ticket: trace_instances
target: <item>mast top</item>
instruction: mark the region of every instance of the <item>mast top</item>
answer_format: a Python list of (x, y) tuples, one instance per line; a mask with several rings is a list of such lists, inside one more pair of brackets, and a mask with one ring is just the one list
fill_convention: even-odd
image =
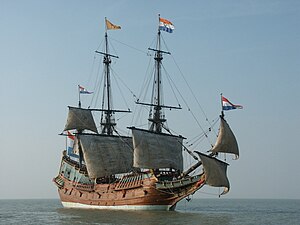
[(155, 60), (154, 86), (152, 95), (152, 99), (151, 103), (135, 102), (138, 104), (146, 105), (151, 107), (149, 118), (150, 125), (149, 130), (158, 133), (162, 133), (162, 128), (164, 128), (164, 124), (166, 121), (165, 116), (163, 112), (163, 108), (179, 109), (182, 107), (167, 106), (163, 104), (162, 89), (163, 88), (162, 83), (162, 74), (161, 70), (163, 57), (163, 54), (171, 54), (170, 52), (161, 50), (161, 30), (166, 30), (164, 31), (170, 32), (170, 28), (164, 29), (169, 25), (173, 24), (169, 21), (160, 17), (160, 14), (158, 14), (158, 30), (156, 48), (149, 48), (147, 49), (155, 52), (154, 60)]
[[(94, 51), (97, 53), (103, 55), (104, 72), (104, 76), (105, 80), (103, 92), (102, 107), (102, 109), (94, 109), (92, 110), (102, 111), (101, 120), (101, 133), (103, 134), (112, 135), (115, 130), (116, 122), (115, 124), (114, 113), (117, 112), (130, 112), (130, 110), (127, 111), (123, 110), (114, 110), (112, 105), (111, 82), (111, 70), (110, 66), (111, 62), (111, 58), (120, 58), (117, 56), (109, 53), (108, 40), (107, 30), (114, 30), (121, 29), (121, 27), (112, 23), (105, 17), (105, 47), (104, 52), (98, 51)], [(104, 107), (105, 103), (106, 105), (106, 110)]]

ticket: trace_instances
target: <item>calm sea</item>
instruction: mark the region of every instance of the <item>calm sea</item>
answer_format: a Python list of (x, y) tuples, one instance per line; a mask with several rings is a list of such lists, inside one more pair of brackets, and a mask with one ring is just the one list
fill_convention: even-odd
[(266, 225), (296, 225), (300, 224), (300, 200), (240, 200), (218, 199), (194, 199), (189, 202), (183, 201), (177, 206), (177, 210), (173, 212), (126, 211), (92, 210), (84, 210), (64, 209), (58, 200), (0, 200), (0, 224), (6, 225), (11, 224), (33, 225), (38, 224), (53, 224), (74, 225), (79, 224), (116, 225), (169, 225), (173, 224), (178, 225), (194, 225), (198, 224), (207, 225)]

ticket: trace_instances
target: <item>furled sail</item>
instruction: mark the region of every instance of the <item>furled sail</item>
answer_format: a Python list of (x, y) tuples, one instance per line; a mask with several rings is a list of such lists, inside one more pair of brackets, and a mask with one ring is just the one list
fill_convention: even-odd
[(205, 180), (208, 185), (216, 187), (223, 187), (225, 188), (222, 194), (226, 194), (229, 190), (230, 186), (226, 173), (228, 164), (215, 158), (206, 155), (199, 152), (197, 152), (200, 158), (203, 165), (205, 177)]
[(220, 127), (218, 135), (218, 137), (214, 146), (211, 150), (211, 152), (216, 153), (218, 152), (229, 153), (235, 154), (237, 159), (239, 156), (239, 151), (237, 142), (235, 137), (233, 133), (228, 124), (222, 116), (221, 115), (220, 123)]
[(84, 158), (88, 173), (90, 178), (95, 178), (107, 176), (114, 174), (129, 172), (132, 170), (133, 153), (132, 146), (132, 138), (128, 137), (109, 136), (105, 135), (99, 135), (83, 134), (79, 136)]
[(81, 129), (81, 131), (86, 129), (94, 132), (97, 133), (97, 129), (92, 115), (91, 110), (87, 109), (72, 107), (69, 106), (69, 111), (66, 125), (65, 126), (64, 131), (69, 130), (76, 129), (80, 131)]
[(155, 133), (145, 130), (134, 128), (130, 128), (132, 129), (134, 152), (134, 167), (143, 168), (172, 168), (177, 169), (182, 171), (183, 169), (182, 143), (183, 137), (159, 133)]

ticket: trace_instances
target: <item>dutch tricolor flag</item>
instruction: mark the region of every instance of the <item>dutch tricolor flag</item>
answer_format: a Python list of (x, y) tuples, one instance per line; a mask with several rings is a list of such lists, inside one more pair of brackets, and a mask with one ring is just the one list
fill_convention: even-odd
[(75, 155), (73, 150), (74, 150), (75, 135), (68, 131), (67, 132), (67, 155), (72, 157), (76, 158), (80, 157), (76, 154)]
[(225, 110), (241, 109), (244, 107), (240, 105), (238, 105), (232, 104), (228, 99), (222, 96), (222, 109)]
[(68, 155), (71, 155), (73, 153), (73, 149), (75, 138), (75, 137), (71, 132), (67, 131), (67, 135), (68, 139), (67, 137), (68, 142), (67, 145), (67, 151)]
[(159, 18), (159, 29), (167, 32), (172, 33), (175, 28), (173, 24), (168, 20), (167, 19)]
[(80, 95), (81, 94), (90, 94), (94, 93), (92, 92), (86, 91), (88, 90), (83, 87), (84, 86), (78, 85)]

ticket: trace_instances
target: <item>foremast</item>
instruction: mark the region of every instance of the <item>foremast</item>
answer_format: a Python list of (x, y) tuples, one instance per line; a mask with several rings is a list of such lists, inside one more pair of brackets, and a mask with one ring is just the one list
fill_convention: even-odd
[[(126, 173), (132, 170), (132, 137), (121, 136), (115, 127), (116, 125), (114, 118), (114, 114), (117, 112), (130, 112), (130, 110), (115, 110), (112, 105), (111, 76), (111, 70), (110, 65), (112, 61), (112, 58), (117, 58), (119, 57), (109, 53), (107, 30), (114, 29), (120, 29), (120, 26), (113, 25), (105, 17), (106, 26), (104, 51), (95, 51), (103, 56), (104, 73), (103, 71), (104, 81), (103, 96), (101, 108), (89, 108), (85, 109), (80, 107), (69, 107), (68, 119), (64, 131), (76, 130), (76, 137), (77, 143), (76, 148), (78, 148), (79, 154), (79, 166), (82, 167), (81, 162), (84, 161), (86, 166), (87, 172), (90, 179), (95, 179), (116, 174), (119, 173)], [(92, 111), (98, 111), (102, 112), (100, 121), (101, 129), (99, 133), (95, 123)], [(92, 133), (86, 131), (91, 131)]]
[[(111, 70), (110, 65), (112, 62), (112, 58), (119, 58), (118, 56), (110, 54), (109, 52), (108, 39), (108, 34), (107, 30), (111, 30), (121, 29), (121, 27), (119, 26), (114, 25), (105, 18), (106, 27), (105, 34), (105, 43), (104, 52), (96, 51), (95, 52), (99, 54), (103, 55), (104, 75), (105, 80), (104, 85), (103, 94), (102, 105), (102, 109), (99, 109), (99, 111), (102, 111), (100, 126), (101, 124), (101, 134), (112, 135), (115, 130), (116, 122), (115, 124), (114, 113), (117, 112), (130, 112), (130, 110), (114, 110), (112, 104), (112, 100), (111, 79)], [(104, 105), (106, 105), (106, 108), (104, 108)]]
[(116, 124), (114, 121), (113, 117), (113, 113), (111, 100), (112, 100), (111, 96), (111, 92), (110, 71), (110, 65), (112, 61), (111, 58), (118, 58), (118, 56), (113, 55), (109, 54), (108, 43), (108, 38), (107, 31), (106, 29), (105, 36), (105, 51), (103, 52), (96, 51), (96, 53), (104, 55), (103, 59), (104, 69), (105, 83), (104, 85), (102, 107), (103, 106), (106, 101), (107, 109), (102, 108), (103, 113), (104, 111), (104, 117), (102, 113), (101, 120), (101, 133), (103, 134), (112, 135), (113, 133), (114, 128)]

